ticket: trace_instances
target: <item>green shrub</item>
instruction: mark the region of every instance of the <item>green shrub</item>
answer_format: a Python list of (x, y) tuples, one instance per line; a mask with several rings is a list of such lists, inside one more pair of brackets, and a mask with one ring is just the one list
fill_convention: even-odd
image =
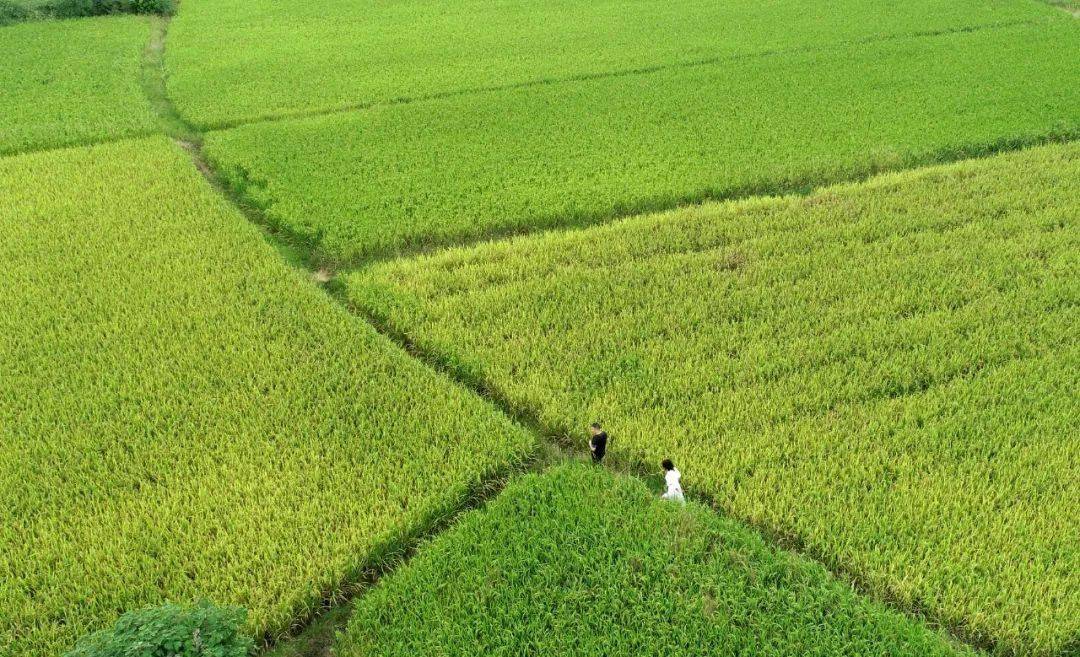
[(7, 0), (0, 0), (0, 26), (31, 20), (35, 17), (35, 12), (25, 5)]
[(154, 14), (171, 15), (175, 9), (175, 0), (50, 0), (27, 3), (27, 0), (0, 0), (0, 26), (50, 18), (64, 19), (122, 14)]
[(92, 634), (79, 641), (75, 648), (67, 653), (67, 657), (246, 657), (254, 651), (254, 640), (242, 629), (246, 621), (246, 611), (240, 607), (218, 607), (206, 601), (202, 601), (190, 607), (169, 603), (124, 614), (111, 629)]
[(140, 14), (171, 14), (175, 8), (175, 0), (57, 0), (47, 6), (47, 11), (52, 15), (59, 18), (69, 18), (127, 13)]

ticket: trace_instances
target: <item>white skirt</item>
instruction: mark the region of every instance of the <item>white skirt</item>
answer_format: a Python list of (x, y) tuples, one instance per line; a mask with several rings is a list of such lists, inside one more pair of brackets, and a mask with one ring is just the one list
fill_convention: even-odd
[(685, 501), (683, 493), (681, 487), (676, 487), (669, 490), (662, 495), (662, 499), (681, 502)]

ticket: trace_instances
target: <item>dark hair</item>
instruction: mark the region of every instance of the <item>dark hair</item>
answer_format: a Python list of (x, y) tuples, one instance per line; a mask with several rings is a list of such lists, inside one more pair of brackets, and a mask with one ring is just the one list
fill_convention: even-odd
[(601, 429), (601, 425), (597, 422), (593, 422), (590, 426), (592, 428), (597, 430)]
[(674, 466), (673, 462), (669, 459), (664, 459), (661, 464), (663, 469), (667, 471), (669, 470), (673, 470)]

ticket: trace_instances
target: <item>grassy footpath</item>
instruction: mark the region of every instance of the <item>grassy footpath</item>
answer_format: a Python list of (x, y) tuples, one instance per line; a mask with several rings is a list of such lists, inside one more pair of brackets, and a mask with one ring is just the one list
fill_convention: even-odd
[(201, 179), (184, 154), (162, 137), (0, 159), (0, 308), (0, 633), (0, 655), (20, 657), (61, 654), (79, 635), (108, 625), (122, 611), (167, 598), (181, 602), (203, 597), (249, 608), (252, 632), (284, 632), (328, 597), (340, 594), (369, 569), (391, 561), (421, 532), (463, 503), (469, 494), (534, 451), (534, 440), (474, 395), (441, 379), (333, 303), (298, 272), (283, 265), (261, 236)]
[(1070, 144), (877, 178), (869, 183), (831, 188), (804, 198), (777, 198), (697, 207), (581, 231), (515, 239), (372, 266), (345, 278), (351, 301), (461, 375), (569, 434), (598, 417), (611, 428), (614, 454), (651, 463), (670, 455), (683, 465), (686, 481), (738, 516), (794, 541), (833, 566), (856, 575), (873, 592), (962, 628), (973, 641), (1027, 654), (1053, 654), (1080, 636), (1080, 554), (1074, 540), (1080, 506), (1080, 443), (1069, 439), (1078, 423), (1076, 327), (1080, 321), (1079, 145)]
[(108, 140), (152, 133), (157, 125), (140, 86), (140, 58), (148, 36), (148, 19), (139, 17), (108, 17), (46, 22), (0, 27), (0, 154)]
[(367, 0), (325, 0), (316, 4), (299, 0), (185, 0), (175, 24), (169, 61), (170, 87), (180, 112), (201, 128), (218, 128), (262, 118), (286, 116), (379, 102), (684, 63), (716, 58), (907, 34), (1033, 20), (1057, 13), (1032, 1), (914, 0), (886, 5), (872, 0), (849, 0), (811, 5), (796, 0), (703, 2), (699, 0), (563, 0), (556, 2), (461, 0), (451, 3), (434, 0), (400, 0), (392, 3)]
[(339, 657), (515, 655), (706, 656), (760, 655), (921, 657), (972, 654), (904, 616), (858, 596), (818, 565), (768, 546), (760, 536), (698, 504), (679, 505), (658, 501), (639, 480), (578, 463), (518, 479), (482, 511), (476, 511), (422, 549), (414, 560), (358, 601), (347, 632), (334, 650)]
[(581, 224), (700, 199), (786, 190), (867, 175), (871, 172), (948, 159), (1080, 132), (1080, 87), (1074, 62), (1080, 58), (1080, 24), (1062, 14), (1060, 20), (1044, 24), (832, 48), (821, 51), (745, 59), (677, 70), (377, 108), (351, 114), (250, 126), (207, 135), (205, 153), (229, 182), (262, 207), (271, 223), (311, 244), (318, 260), (327, 264), (356, 263), (369, 256), (552, 226)]

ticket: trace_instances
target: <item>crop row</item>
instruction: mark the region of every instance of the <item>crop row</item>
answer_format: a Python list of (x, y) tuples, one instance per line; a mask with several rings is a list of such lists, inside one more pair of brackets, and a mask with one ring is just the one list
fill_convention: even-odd
[(707, 656), (762, 655), (897, 656), (972, 655), (907, 617), (868, 601), (831, 577), (822, 566), (771, 548), (756, 534), (698, 504), (683, 506), (656, 500), (641, 481), (580, 464), (518, 479), (484, 510), (472, 513), (359, 601), (349, 628), (334, 653), (346, 657), (509, 655)]
[(157, 124), (140, 85), (140, 59), (149, 35), (147, 19), (134, 17), (109, 17), (22, 24), (0, 28), (0, 154), (83, 143), (151, 133)]
[(431, 373), (333, 303), (279, 259), (253, 226), (229, 208), (164, 137), (0, 159), (0, 361), (0, 653), (8, 657), (59, 655), (81, 634), (109, 625), (121, 611), (164, 600), (189, 601), (202, 597), (249, 608), (252, 632), (280, 632), (358, 575), (361, 568), (393, 557), (403, 540), (460, 503), (471, 487), (527, 455), (533, 439), (474, 396)]
[(250, 120), (486, 88), (518, 85), (757, 53), (867, 39), (1041, 19), (1055, 11), (1034, 2), (980, 2), (976, 0), (916, 0), (884, 6), (871, 0), (847, 0), (811, 6), (796, 0), (707, 2), (700, 0), (570, 0), (559, 2), (464, 0), (452, 3), (424, 0), (385, 2), (329, 0), (315, 4), (298, 0), (186, 0), (170, 31), (169, 85), (180, 112), (202, 128), (218, 128)]
[(1059, 135), (1076, 135), (1080, 129), (1080, 87), (1074, 62), (1080, 58), (1080, 25), (1067, 18), (1051, 23), (856, 45), (780, 56), (760, 57), (682, 69), (382, 107), (350, 114), (242, 127), (208, 135), (206, 152), (236, 187), (242, 188), (276, 225), (311, 242), (319, 258), (332, 264), (355, 263), (371, 255), (510, 232), (588, 222), (709, 197), (789, 189)]
[(671, 455), (681, 464), (687, 482), (742, 518), (799, 541), (831, 564), (858, 575), (876, 593), (931, 612), (977, 640), (1027, 654), (1053, 654), (1080, 636), (1080, 556), (1074, 536), (1080, 521), (1080, 442), (1076, 441), (1080, 311), (1079, 146), (1071, 144), (878, 178), (865, 184), (831, 188), (804, 198), (777, 198), (697, 207), (580, 231), (504, 241), (376, 265), (347, 277), (350, 299), (432, 354), (570, 436), (597, 417), (609, 427), (614, 453), (650, 463)]

